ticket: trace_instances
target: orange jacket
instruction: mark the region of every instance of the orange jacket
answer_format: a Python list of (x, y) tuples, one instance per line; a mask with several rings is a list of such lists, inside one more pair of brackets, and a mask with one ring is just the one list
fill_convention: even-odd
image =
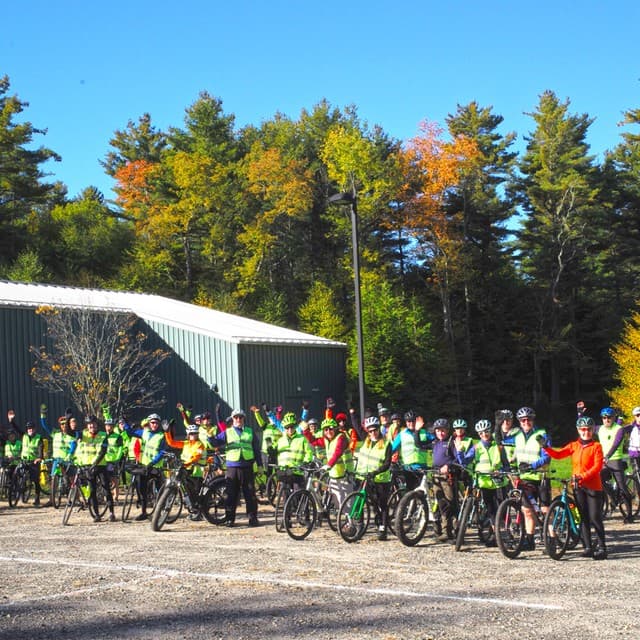
[(603, 490), (600, 472), (603, 466), (603, 454), (601, 444), (593, 440), (585, 442), (580, 439), (578, 439), (560, 448), (556, 449), (544, 447), (544, 451), (552, 458), (557, 459), (565, 458), (571, 455), (572, 459), (572, 474), (581, 477), (579, 486), (587, 489), (598, 490)]

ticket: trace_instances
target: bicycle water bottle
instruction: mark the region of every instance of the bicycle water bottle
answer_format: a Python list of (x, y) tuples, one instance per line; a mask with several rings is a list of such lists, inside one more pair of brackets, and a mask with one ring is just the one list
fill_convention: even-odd
[(578, 525), (581, 523), (581, 516), (579, 510), (574, 502), (570, 502), (569, 504), (569, 508), (573, 517), (575, 524)]

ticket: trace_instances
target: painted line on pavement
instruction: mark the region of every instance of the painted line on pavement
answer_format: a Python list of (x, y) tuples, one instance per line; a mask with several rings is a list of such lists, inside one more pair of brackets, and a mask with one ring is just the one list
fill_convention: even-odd
[[(34, 564), (116, 571), (128, 571), (134, 576), (138, 573), (151, 573), (153, 578), (159, 577), (174, 578), (184, 577), (209, 579), (228, 582), (249, 582), (299, 588), (311, 588), (354, 593), (445, 600), (483, 604), (492, 604), (496, 606), (546, 610), (563, 610), (559, 605), (474, 596), (461, 596), (401, 589), (364, 587), (303, 581), (274, 577), (264, 577), (240, 573), (229, 574), (208, 572), (199, 572), (141, 565), (124, 565), (59, 559), (53, 560), (22, 557), (0, 556), (0, 562)], [(19, 605), (36, 599), (32, 599), (15, 601), (3, 604), (0, 608)], [(58, 598), (61, 594), (54, 594), (37, 599), (42, 600)], [(105, 589), (117, 585), (104, 585)], [(135, 576), (129, 583), (125, 582), (125, 585), (135, 581)], [(103, 588), (103, 584), (95, 588)]]

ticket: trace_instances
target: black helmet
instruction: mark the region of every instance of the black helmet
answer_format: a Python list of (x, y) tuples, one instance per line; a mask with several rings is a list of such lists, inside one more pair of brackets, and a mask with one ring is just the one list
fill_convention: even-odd
[(404, 414), (404, 420), (407, 421), (414, 421), (416, 420), (416, 416), (415, 412), (411, 409)]
[(32, 420), (28, 420), (25, 425), (26, 429), (33, 428), (35, 428), (35, 424)]

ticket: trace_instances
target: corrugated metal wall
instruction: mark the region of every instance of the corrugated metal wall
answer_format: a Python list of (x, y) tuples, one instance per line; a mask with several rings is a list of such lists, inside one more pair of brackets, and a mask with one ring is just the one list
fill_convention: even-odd
[(293, 411), (299, 416), (302, 400), (309, 400), (312, 416), (320, 418), (324, 412), (326, 396), (334, 397), (339, 409), (344, 409), (346, 386), (346, 348), (328, 347), (241, 344), (239, 348), (239, 367), (241, 386), (241, 406), (246, 409), (253, 404), (259, 405), (265, 401), (271, 406), (282, 405), (286, 411)]

